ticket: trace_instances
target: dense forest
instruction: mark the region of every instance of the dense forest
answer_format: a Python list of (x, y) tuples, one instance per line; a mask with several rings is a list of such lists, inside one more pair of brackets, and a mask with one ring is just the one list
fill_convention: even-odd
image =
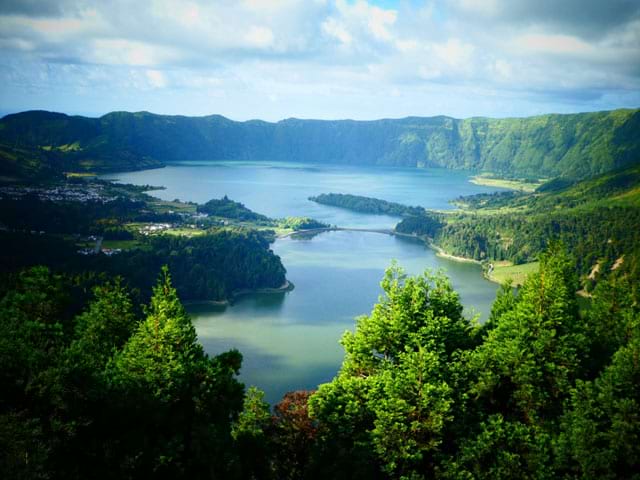
[(426, 118), (416, 117), (370, 121), (328, 121), (289, 119), (274, 123), (259, 121), (236, 122), (218, 115), (202, 117), (167, 116), (143, 113), (113, 112), (96, 119), (42, 111), (32, 111), (9, 115), (0, 120), (0, 175), (24, 177), (46, 177), (68, 171), (86, 171), (99, 172), (151, 168), (187, 159), (208, 160), (259, 160), (423, 167), (440, 167), (490, 172), (504, 177), (535, 178), (553, 177), (584, 178), (635, 163), (640, 153), (640, 143), (637, 132), (640, 127), (640, 113), (637, 109), (562, 115), (553, 114), (526, 118), (494, 119), (477, 117), (460, 120), (443, 116)]
[(74, 243), (59, 238), (11, 232), (0, 232), (0, 271), (4, 275), (31, 265), (46, 265), (54, 271), (101, 277), (123, 276), (130, 286), (140, 292), (149, 291), (153, 280), (164, 264), (171, 266), (176, 286), (183, 300), (230, 300), (235, 291), (263, 288), (279, 288), (284, 284), (286, 271), (279, 258), (269, 248), (269, 243), (265, 236), (253, 230), (232, 228), (211, 229), (207, 234), (191, 237), (160, 235), (147, 238), (137, 246), (109, 256), (104, 254), (80, 255)]
[(348, 194), (328, 193), (310, 197), (309, 200), (325, 205), (338, 207), (364, 213), (379, 214), (394, 216), (399, 216), (420, 215), (424, 213), (424, 209), (420, 207), (411, 207), (396, 203), (369, 197)]
[[(416, 118), (370, 122), (233, 122), (222, 117), (187, 118), (119, 112), (96, 119), (38, 112), (10, 115), (0, 121), (0, 176), (38, 178), (45, 181), (0, 185), (0, 476), (13, 479), (156, 478), (215, 479), (589, 479), (640, 478), (640, 229), (640, 176), (637, 110), (499, 120), (482, 119)], [(311, 200), (361, 212), (401, 216), (395, 232), (420, 236), (450, 253), (482, 261), (540, 264), (518, 290), (508, 283), (500, 289), (487, 322), (481, 325), (463, 315), (461, 300), (443, 273), (409, 277), (395, 264), (384, 274), (380, 301), (343, 336), (344, 360), (334, 379), (312, 391), (290, 392), (272, 407), (259, 389), (239, 383), (243, 355), (237, 351), (205, 353), (182, 301), (229, 300), (240, 290), (286, 285), (285, 268), (269, 246), (277, 234), (328, 227), (308, 217), (269, 219), (226, 197), (201, 204), (157, 200), (144, 193), (151, 189), (61, 176), (64, 171), (145, 168), (184, 158), (252, 159), (259, 152), (268, 159), (465, 168), (490, 171), (506, 177), (555, 177), (534, 191), (474, 195), (456, 199), (457, 211), (435, 212), (368, 197), (326, 193)]]
[[(0, 190), (0, 272), (3, 276), (30, 266), (45, 265), (55, 272), (94, 278), (94, 283), (101, 279), (119, 276), (145, 300), (163, 264), (171, 268), (177, 290), (183, 300), (230, 300), (236, 291), (264, 288), (278, 288), (284, 285), (286, 271), (279, 258), (269, 249), (275, 233), (271, 230), (256, 230), (254, 225), (236, 225), (234, 221), (252, 221), (274, 226), (278, 223), (228, 199), (214, 200), (202, 206), (176, 202), (159, 202), (144, 194), (140, 187), (92, 182), (67, 182), (53, 186)], [(281, 222), (290, 224), (289, 228), (315, 224), (313, 220), (292, 218)], [(212, 205), (224, 205), (214, 212), (217, 216), (198, 215), (196, 211), (203, 208), (212, 212)]]
[(632, 266), (631, 274), (640, 282), (640, 269), (632, 260), (640, 244), (640, 230), (634, 226), (640, 225), (640, 167), (631, 167), (575, 183), (561, 183), (553, 181), (530, 194), (518, 192), (505, 192), (464, 197), (455, 201), (466, 208), (450, 213), (426, 212), (422, 215), (407, 217), (395, 227), (398, 232), (425, 236), (448, 253), (477, 260), (498, 261), (505, 260), (517, 264), (534, 261), (552, 240), (562, 240), (577, 258), (577, 269), (584, 287), (589, 291), (601, 275), (618, 264), (626, 262)]
[(226, 195), (220, 199), (212, 199), (203, 204), (197, 206), (197, 212), (209, 215), (245, 221), (258, 221), (267, 222), (269, 219), (265, 216), (257, 213), (247, 208), (241, 203), (230, 200)]
[(540, 256), (540, 268), (517, 292), (506, 285), (495, 300), (489, 321), (480, 327), (463, 316), (459, 297), (443, 274), (408, 277), (394, 265), (382, 279), (383, 297), (342, 339), (346, 357), (335, 379), (314, 392), (289, 392), (271, 412), (258, 389), (244, 387), (237, 379), (243, 357), (237, 350), (206, 356), (172, 283), (168, 268), (163, 269), (146, 308), (136, 308), (128, 290), (117, 280), (97, 285), (89, 297), (81, 280), (37, 267), (11, 276), (0, 291), (0, 361), (3, 387), (0, 391), (0, 469), (4, 478), (26, 479), (125, 478), (245, 479), (500, 478), (637, 478), (640, 470), (640, 362), (640, 309), (625, 267), (612, 272), (595, 289), (590, 310), (580, 312), (576, 300), (577, 281), (573, 259), (557, 244)]

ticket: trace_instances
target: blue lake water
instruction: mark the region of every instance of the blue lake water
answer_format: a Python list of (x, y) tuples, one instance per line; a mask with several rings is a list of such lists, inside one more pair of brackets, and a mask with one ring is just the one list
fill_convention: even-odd
[[(319, 383), (330, 381), (339, 368), (344, 354), (338, 341), (345, 330), (353, 329), (355, 316), (369, 313), (381, 292), (379, 284), (385, 269), (395, 259), (408, 273), (416, 274), (428, 269), (444, 269), (460, 296), (468, 316), (480, 315), (485, 320), (498, 287), (482, 278), (479, 265), (452, 261), (439, 257), (422, 243), (416, 240), (365, 232), (333, 231), (306, 238), (286, 238), (277, 240), (272, 247), (287, 269), (287, 278), (295, 284), (294, 291), (277, 294), (252, 294), (241, 297), (231, 306), (193, 305), (189, 307), (201, 341), (209, 353), (213, 354), (236, 347), (245, 355), (240, 379), (265, 390), (267, 400), (274, 404), (289, 390), (315, 388)], [(203, 202), (226, 195), (258, 212), (272, 217), (309, 216), (333, 225), (362, 228), (392, 228), (399, 220), (393, 217), (363, 214), (317, 204), (308, 200), (308, 196), (331, 192), (359, 194), (410, 205), (418, 205), (434, 209), (451, 209), (448, 201), (458, 196), (497, 190), (470, 183), (466, 172), (432, 169), (328, 166), (259, 162), (187, 162), (160, 169), (115, 174), (103, 177), (128, 183), (157, 185), (167, 187), (152, 194), (161, 198)]]

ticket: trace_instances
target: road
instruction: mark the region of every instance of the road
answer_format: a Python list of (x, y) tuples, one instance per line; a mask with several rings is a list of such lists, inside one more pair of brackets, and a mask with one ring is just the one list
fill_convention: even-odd
[(327, 227), (323, 228), (318, 228), (314, 229), (300, 230), (277, 236), (280, 238), (286, 238), (295, 235), (301, 234), (318, 233), (326, 231), (348, 231), (365, 232), (386, 234), (391, 235), (404, 236), (409, 237), (416, 238), (416, 236), (407, 234), (399, 233), (392, 229), (383, 229), (361, 228), (335, 227)]

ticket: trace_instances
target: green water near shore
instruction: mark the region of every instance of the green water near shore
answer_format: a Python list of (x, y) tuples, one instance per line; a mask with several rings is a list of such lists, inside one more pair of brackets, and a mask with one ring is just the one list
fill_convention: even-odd
[[(279, 239), (271, 246), (287, 269), (287, 278), (296, 286), (292, 291), (279, 293), (257, 293), (240, 296), (230, 306), (202, 304), (189, 306), (201, 342), (211, 355), (235, 347), (245, 355), (240, 380), (264, 389), (269, 403), (277, 402), (287, 390), (310, 389), (333, 378), (340, 366), (344, 354), (338, 341), (345, 330), (353, 329), (355, 316), (369, 313), (381, 292), (379, 284), (385, 269), (395, 259), (408, 273), (416, 274), (428, 269), (444, 269), (459, 293), (468, 317), (478, 313), (486, 319), (498, 286), (482, 278), (480, 266), (441, 258), (418, 240), (368, 232), (332, 231), (309, 237)], [(458, 196), (496, 190), (468, 183), (469, 175), (461, 171), (344, 167), (267, 163), (197, 162), (148, 171), (123, 173), (108, 176), (127, 183), (161, 185), (167, 187), (152, 194), (168, 200), (175, 199), (202, 202), (225, 195), (271, 217), (310, 216), (324, 222), (345, 227), (368, 228), (393, 228), (398, 218), (363, 214), (309, 202), (307, 196), (330, 192), (360, 194), (406, 204), (438, 209), (452, 208), (448, 201)]]

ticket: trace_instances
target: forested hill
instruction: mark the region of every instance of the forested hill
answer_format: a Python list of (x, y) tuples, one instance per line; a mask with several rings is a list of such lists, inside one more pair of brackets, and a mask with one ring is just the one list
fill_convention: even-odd
[(112, 112), (97, 119), (40, 111), (33, 111), (9, 115), (0, 120), (0, 175), (34, 176), (73, 170), (101, 171), (148, 168), (182, 160), (264, 160), (348, 164), (438, 167), (484, 171), (504, 176), (585, 178), (637, 162), (640, 158), (640, 109), (625, 109), (612, 111), (562, 115), (554, 114), (533, 117), (504, 119), (474, 118), (461, 120), (443, 116), (365, 121), (340, 120), (334, 121), (288, 119), (275, 123), (253, 120), (239, 123), (218, 115), (202, 117), (167, 116), (148, 113)]

